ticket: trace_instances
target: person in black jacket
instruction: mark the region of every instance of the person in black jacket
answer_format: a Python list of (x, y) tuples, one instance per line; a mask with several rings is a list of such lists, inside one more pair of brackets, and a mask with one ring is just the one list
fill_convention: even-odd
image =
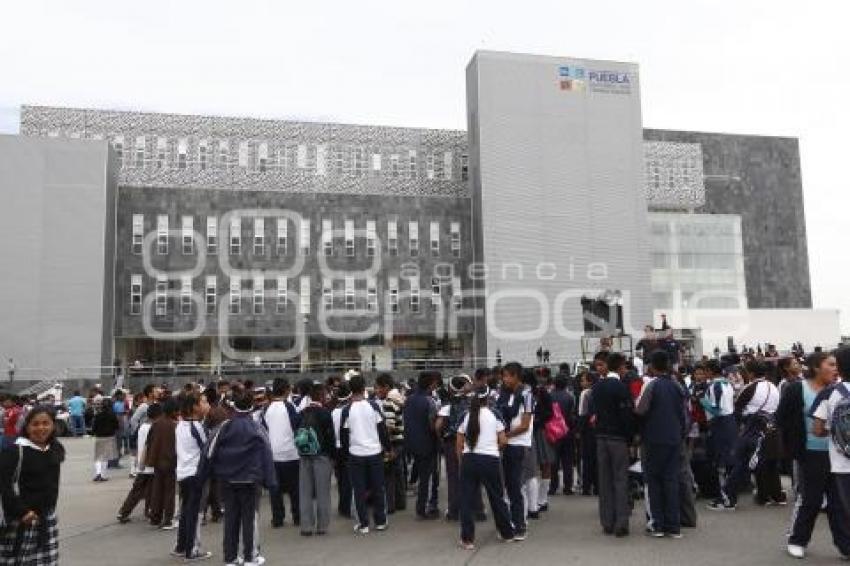
[(439, 519), (439, 511), (437, 507), (437, 501), (429, 497), (434, 474), (438, 473), (438, 446), (435, 426), (437, 414), (437, 408), (432, 396), (440, 378), (438, 374), (428, 371), (422, 371), (419, 376), (416, 390), (405, 404), (403, 415), (405, 426), (405, 452), (413, 456), (414, 466), (418, 469), (419, 477), (415, 510), (418, 519)]
[(55, 438), (55, 418), (51, 409), (46, 406), (37, 406), (30, 411), (25, 419), (21, 435), (14, 445), (8, 446), (0, 455), (0, 495), (7, 525), (0, 535), (0, 564), (24, 564), (32, 566), (55, 566), (59, 563), (57, 518), (55, 512), (60, 484), (60, 467), (65, 457), (64, 447)]
[[(812, 354), (807, 361), (809, 373), (806, 379), (790, 382), (784, 387), (775, 416), (777, 425), (782, 433), (783, 445), (789, 456), (793, 458), (796, 495), (791, 529), (787, 549), (788, 553), (795, 558), (802, 558), (811, 539), (812, 533), (825, 496), (828, 502), (835, 501), (837, 496), (832, 486), (827, 438), (817, 437), (813, 431), (813, 420), (810, 413), (817, 396), (833, 383), (837, 375), (836, 359), (832, 356), (823, 352)], [(829, 503), (827, 507), (828, 519), (833, 536), (839, 548), (849, 545), (846, 539), (847, 527), (840, 524), (846, 520), (838, 505)]]
[(110, 399), (105, 397), (101, 397), (95, 408), (95, 412), (92, 422), (92, 434), (95, 438), (95, 447), (94, 458), (95, 476), (93, 481), (98, 482), (108, 481), (106, 475), (107, 463), (118, 458), (117, 446), (115, 438), (120, 426), (119, 420), (113, 411)]
[(619, 537), (628, 536), (631, 507), (628, 485), (629, 445), (634, 435), (633, 398), (628, 388), (622, 381), (627, 372), (625, 356), (618, 353), (609, 353), (604, 360), (597, 356), (594, 363), (601, 378), (593, 387), (590, 396), (590, 416), (595, 419), (595, 433), (596, 437), (600, 520), (605, 534), (614, 534)]

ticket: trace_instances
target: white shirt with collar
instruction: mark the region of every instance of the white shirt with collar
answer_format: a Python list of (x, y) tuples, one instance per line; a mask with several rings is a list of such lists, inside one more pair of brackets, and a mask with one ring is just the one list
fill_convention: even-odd
[(284, 400), (275, 400), (270, 403), (264, 413), (261, 411), (257, 413), (257, 418), (261, 423), (264, 418), (268, 433), (274, 462), (285, 462), (298, 460), (299, 456), (294, 441), (294, 432), (291, 425), (289, 413)]

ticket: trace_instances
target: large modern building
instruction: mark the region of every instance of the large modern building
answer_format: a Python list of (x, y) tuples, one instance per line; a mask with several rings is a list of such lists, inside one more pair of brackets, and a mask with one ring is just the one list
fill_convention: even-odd
[[(27, 308), (35, 308), (59, 289), (63, 311), (77, 326), (57, 328), (99, 339), (100, 350), (73, 355), (58, 349), (36, 355), (21, 342), (37, 340), (39, 325), (12, 293), (2, 293), (0, 308), (17, 314), (0, 322), (3, 347), (20, 364), (52, 368), (134, 363), (221, 364), (233, 359), (323, 364), (337, 359), (379, 368), (412, 367), (438, 357), (465, 365), (498, 358), (531, 361), (542, 347), (556, 360), (579, 358), (586, 338), (606, 334), (633, 334), (664, 311), (679, 325), (712, 330), (707, 349), (733, 332), (717, 322), (733, 311), (750, 323), (750, 312), (812, 312), (798, 148), (796, 139), (642, 129), (638, 66), (624, 63), (479, 52), (467, 68), (468, 132), (30, 106), (21, 109), (21, 137), (2, 138), (0, 187), (7, 216), (27, 226), (7, 229), (0, 246), (3, 265), (21, 265), (24, 255), (51, 269), (29, 273)], [(55, 262), (58, 248), (86, 258), (85, 283), (62, 285), (78, 276), (73, 265)], [(59, 151), (84, 153), (71, 170), (49, 157)], [(824, 336), (837, 335), (837, 314), (826, 314)], [(614, 316), (598, 320), (593, 304), (611, 305)], [(45, 179), (22, 184), (18, 179), (43, 168)], [(99, 189), (86, 191), (74, 175), (85, 174)], [(60, 312), (39, 306), (42, 321)], [(700, 313), (714, 315), (712, 322), (693, 322)]]

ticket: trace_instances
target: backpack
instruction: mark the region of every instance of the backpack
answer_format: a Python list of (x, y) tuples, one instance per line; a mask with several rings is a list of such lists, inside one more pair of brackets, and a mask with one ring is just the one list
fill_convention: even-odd
[(553, 413), (551, 417), (544, 427), (544, 433), (546, 441), (553, 445), (556, 444), (568, 434), (569, 429), (563, 415), (559, 404), (553, 401), (552, 406)]
[(318, 456), (321, 452), (321, 447), (316, 430), (312, 424), (314, 418), (309, 418), (313, 413), (312, 411), (305, 414), (301, 424), (296, 431), (294, 438), (294, 443), (300, 457), (301, 456)]
[(445, 440), (450, 440), (455, 437), (462, 422), (469, 410), (469, 402), (465, 399), (460, 399), (450, 405), (450, 409), (445, 426), (443, 430), (442, 437)]
[(846, 457), (850, 458), (850, 392), (844, 382), (837, 384), (836, 389), (842, 397), (835, 406), (830, 417), (829, 425), (831, 438), (836, 449)]

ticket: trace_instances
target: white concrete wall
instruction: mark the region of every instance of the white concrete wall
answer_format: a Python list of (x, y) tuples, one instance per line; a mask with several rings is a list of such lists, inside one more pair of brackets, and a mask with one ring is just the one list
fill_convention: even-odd
[(832, 309), (752, 309), (750, 310), (692, 310), (684, 311), (656, 310), (654, 320), (658, 321), (662, 312), (667, 313), (668, 321), (673, 327), (684, 328), (700, 328), (702, 332), (703, 353), (710, 353), (717, 346), (725, 353), (728, 335), (733, 337), (738, 348), (743, 344), (754, 347), (758, 344), (774, 343), (780, 351), (788, 350), (794, 342), (802, 342), (808, 351), (818, 345), (826, 349), (837, 346), (841, 338), (839, 319), (840, 311)]
[[(486, 354), (492, 358), (499, 348), (504, 360), (533, 361), (539, 345), (549, 350), (554, 361), (578, 356), (583, 328), (580, 298), (584, 294), (596, 297), (606, 290), (619, 290), (627, 297), (624, 306), (626, 322), (639, 330), (651, 314), (648, 226), (644, 184), (644, 163), (641, 116), (637, 65), (632, 64), (478, 51), (467, 70), (470, 154), (472, 164), (474, 216), (480, 211), (480, 233), (483, 257), (475, 256), (490, 268), (485, 287), (487, 306)], [(614, 73), (628, 78), (616, 85), (605, 82)]]

